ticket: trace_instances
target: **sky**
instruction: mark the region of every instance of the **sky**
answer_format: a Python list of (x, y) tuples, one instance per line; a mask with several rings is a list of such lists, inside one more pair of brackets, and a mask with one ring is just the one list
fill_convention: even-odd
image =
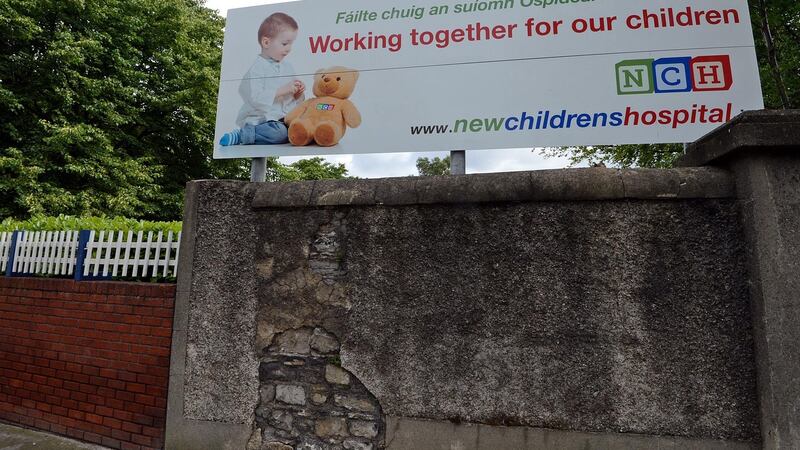
[[(544, 157), (540, 149), (525, 148), (523, 149), (509, 149), (470, 151), (466, 152), (466, 173), (484, 173), (563, 168), (570, 164), (566, 158)], [(333, 163), (344, 163), (349, 171), (349, 175), (361, 178), (378, 178), (417, 175), (416, 160), (421, 157), (446, 157), (451, 149), (443, 149), (443, 152), (423, 153), (399, 153), (326, 156), (325, 159)], [(268, 0), (206, 0), (206, 7), (217, 10), (224, 17), (229, 9), (275, 3), (280, 1)], [(285, 164), (309, 157), (297, 158), (281, 157), (280, 161)]]

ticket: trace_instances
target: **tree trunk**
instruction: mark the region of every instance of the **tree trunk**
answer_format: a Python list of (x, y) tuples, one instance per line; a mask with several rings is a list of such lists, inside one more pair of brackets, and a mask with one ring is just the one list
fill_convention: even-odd
[(777, 53), (770, 28), (765, 0), (759, 0), (759, 10), (762, 17), (761, 31), (765, 40), (768, 55), (768, 59), (782, 104), (783, 109), (789, 109), (790, 103), (778, 64)]

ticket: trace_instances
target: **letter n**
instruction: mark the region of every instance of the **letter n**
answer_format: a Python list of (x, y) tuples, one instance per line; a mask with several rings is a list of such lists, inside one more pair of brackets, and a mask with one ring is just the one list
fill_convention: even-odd
[(628, 60), (620, 62), (616, 66), (616, 75), (618, 95), (624, 95), (647, 94), (654, 92), (654, 88), (653, 59), (645, 59), (643, 60)]

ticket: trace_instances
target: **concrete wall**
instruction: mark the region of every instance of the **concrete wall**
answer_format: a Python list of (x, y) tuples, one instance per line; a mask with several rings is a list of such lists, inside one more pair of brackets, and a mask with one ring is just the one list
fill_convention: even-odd
[[(176, 310), (166, 448), (337, 449), (644, 448), (757, 448), (770, 442), (761, 410), (773, 411), (784, 440), (774, 448), (791, 448), (795, 423), (784, 401), (776, 400), (774, 389), (795, 389), (788, 367), (762, 364), (761, 333), (775, 333), (763, 309), (752, 308), (767, 260), (759, 255), (752, 208), (736, 167), (659, 170), (585, 169), (457, 177), (270, 184), (199, 182), (190, 184)], [(793, 197), (798, 180), (784, 170), (779, 175), (787, 206), (778, 209), (787, 227), (798, 220)], [(775, 360), (795, 350), (764, 337)], [(796, 325), (786, 323), (777, 340), (794, 336)], [(791, 296), (769, 313), (794, 309)], [(790, 275), (770, 270), (777, 287)], [(796, 156), (788, 155), (780, 167), (796, 167)], [(772, 409), (765, 409), (765, 389), (771, 389)], [(763, 382), (766, 375), (788, 387)], [(776, 288), (786, 295), (793, 286)], [(791, 227), (780, 229), (793, 239)]]

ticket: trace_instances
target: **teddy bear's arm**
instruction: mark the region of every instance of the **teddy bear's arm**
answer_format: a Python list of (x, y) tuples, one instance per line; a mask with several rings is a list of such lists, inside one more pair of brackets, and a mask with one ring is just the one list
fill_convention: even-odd
[(305, 101), (299, 105), (291, 111), (285, 116), (284, 121), (288, 126), (295, 120), (302, 116), (305, 112), (312, 100), (310, 99)]
[(342, 113), (345, 121), (348, 126), (352, 128), (356, 128), (359, 127), (362, 121), (361, 114), (353, 103), (349, 100), (345, 100), (342, 104)]

